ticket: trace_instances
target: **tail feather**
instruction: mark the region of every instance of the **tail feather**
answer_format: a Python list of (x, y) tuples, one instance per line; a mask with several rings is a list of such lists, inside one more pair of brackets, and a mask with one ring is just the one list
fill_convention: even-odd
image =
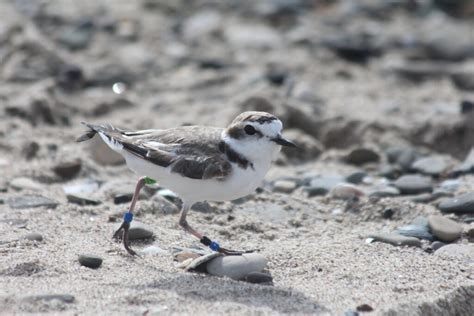
[(76, 139), (76, 142), (82, 142), (91, 139), (99, 132), (106, 132), (108, 129), (108, 127), (99, 125), (95, 125), (84, 122), (81, 123), (85, 125), (90, 129)]

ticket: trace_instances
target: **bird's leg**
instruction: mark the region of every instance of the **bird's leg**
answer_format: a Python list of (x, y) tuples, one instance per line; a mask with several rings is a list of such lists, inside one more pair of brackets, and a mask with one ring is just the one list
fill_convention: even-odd
[(136, 252), (130, 248), (129, 244), (128, 233), (130, 226), (130, 224), (133, 219), (133, 211), (135, 207), (140, 192), (144, 185), (148, 183), (152, 183), (155, 181), (147, 177), (141, 177), (138, 181), (135, 190), (129, 209), (124, 215), (124, 219), (119, 229), (114, 233), (113, 238), (118, 239), (122, 239), (124, 247), (130, 255), (136, 255)]
[(225, 255), (241, 255), (245, 253), (249, 253), (254, 252), (254, 250), (246, 251), (239, 251), (231, 250), (221, 247), (220, 247), (218, 243), (213, 241), (206, 236), (200, 233), (190, 226), (186, 219), (186, 217), (190, 207), (190, 205), (183, 203), (182, 209), (179, 221), (179, 225), (187, 232), (191, 234), (200, 240), (200, 242), (214, 251), (219, 252)]

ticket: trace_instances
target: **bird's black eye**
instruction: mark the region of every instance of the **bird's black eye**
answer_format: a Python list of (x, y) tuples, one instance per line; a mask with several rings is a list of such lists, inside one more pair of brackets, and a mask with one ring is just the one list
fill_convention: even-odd
[(245, 132), (249, 135), (254, 135), (256, 132), (255, 128), (251, 125), (246, 125), (244, 128)]

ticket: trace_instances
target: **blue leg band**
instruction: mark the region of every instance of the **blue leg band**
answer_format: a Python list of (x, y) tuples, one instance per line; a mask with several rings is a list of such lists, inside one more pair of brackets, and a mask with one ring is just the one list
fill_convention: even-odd
[(218, 243), (214, 242), (212, 242), (209, 244), (209, 248), (214, 251), (219, 251), (220, 247)]
[(123, 216), (124, 222), (129, 223), (131, 223), (133, 219), (133, 214), (131, 212), (128, 212), (124, 213), (124, 218)]

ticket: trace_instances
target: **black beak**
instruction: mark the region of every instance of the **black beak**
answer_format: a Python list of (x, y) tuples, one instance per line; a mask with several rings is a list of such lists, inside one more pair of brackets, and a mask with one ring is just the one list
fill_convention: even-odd
[(297, 147), (296, 144), (284, 138), (280, 135), (277, 136), (277, 137), (270, 139), (273, 141), (278, 144), (282, 146), (293, 147), (293, 148)]

